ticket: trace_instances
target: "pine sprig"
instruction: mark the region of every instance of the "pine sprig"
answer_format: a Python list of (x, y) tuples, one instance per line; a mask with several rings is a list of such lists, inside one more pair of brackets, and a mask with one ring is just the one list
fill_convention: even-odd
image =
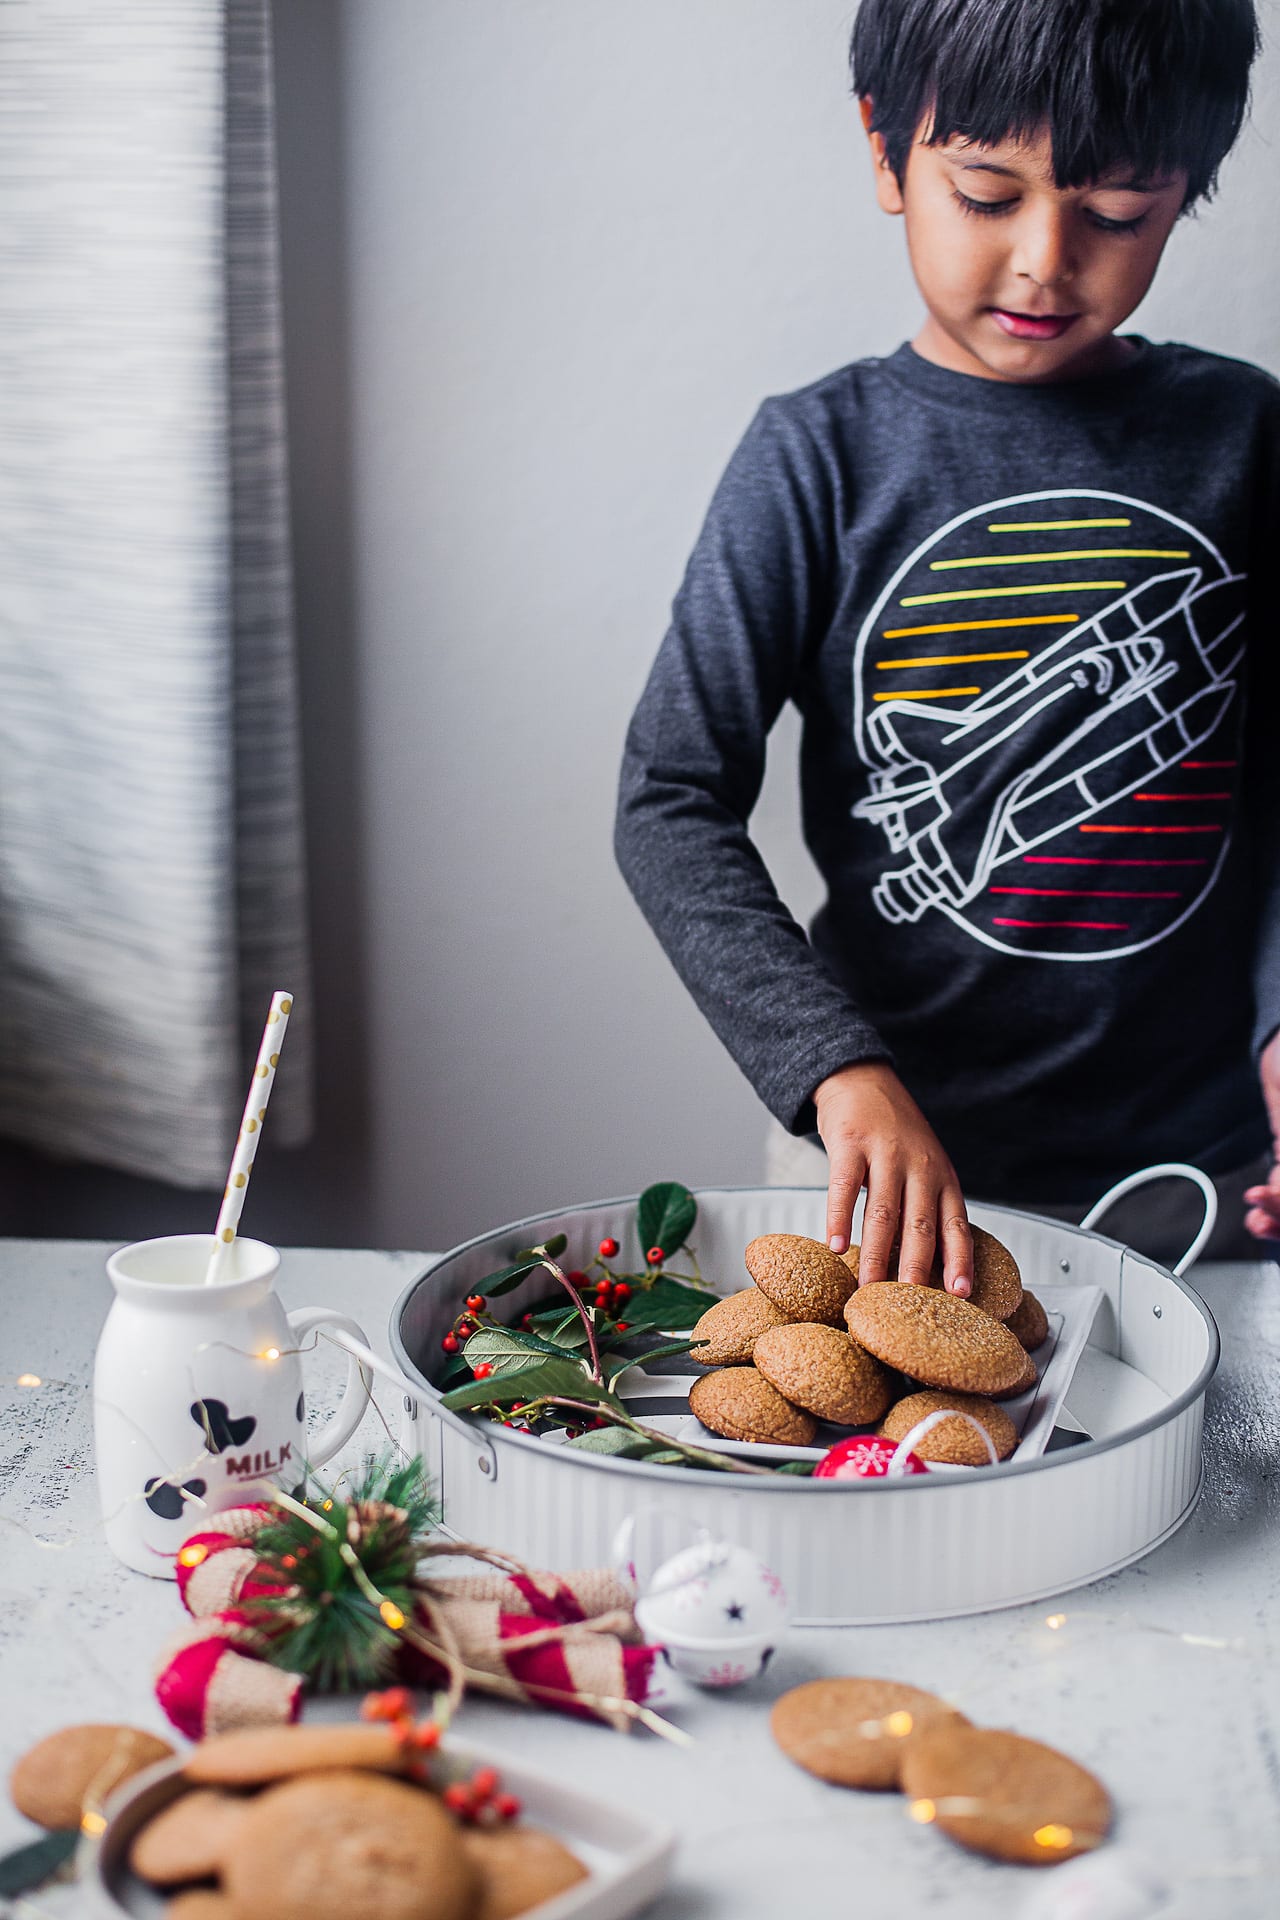
[(416, 1460), (404, 1467), (381, 1462), (369, 1468), (357, 1486), (342, 1495), (316, 1486), (301, 1504), (306, 1514), (282, 1507), (278, 1517), (258, 1534), (253, 1549), (275, 1589), (245, 1603), (251, 1623), (263, 1632), (272, 1662), (304, 1676), (319, 1690), (353, 1691), (379, 1686), (392, 1677), (402, 1642), (394, 1622), (413, 1617), (415, 1576), (430, 1531), (441, 1519), (441, 1507)]

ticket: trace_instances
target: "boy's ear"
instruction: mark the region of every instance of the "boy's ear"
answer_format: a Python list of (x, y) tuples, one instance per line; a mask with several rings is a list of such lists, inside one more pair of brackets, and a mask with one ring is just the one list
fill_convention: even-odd
[(871, 129), (873, 102), (870, 96), (862, 96), (859, 101), (859, 108), (864, 128), (867, 133), (873, 161), (874, 183), (878, 202), (882, 210), (891, 214), (901, 214), (905, 211), (900, 183), (890, 164), (883, 135)]

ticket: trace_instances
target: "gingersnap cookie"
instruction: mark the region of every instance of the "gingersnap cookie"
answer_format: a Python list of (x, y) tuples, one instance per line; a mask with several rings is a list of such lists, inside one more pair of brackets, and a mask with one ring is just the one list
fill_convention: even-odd
[(167, 1903), (165, 1910), (165, 1920), (232, 1920), (233, 1909), (227, 1897), (220, 1889), (206, 1888), (191, 1888), (183, 1891)]
[(775, 1234), (756, 1237), (744, 1251), (747, 1268), (756, 1284), (788, 1321), (817, 1322), (839, 1327), (844, 1305), (857, 1281), (845, 1263), (822, 1242), (799, 1235)]
[(129, 1866), (139, 1877), (156, 1886), (169, 1887), (218, 1876), (233, 1845), (248, 1802), (238, 1796), (215, 1789), (199, 1788), (181, 1795), (147, 1822), (136, 1834), (129, 1852)]
[(1048, 1316), (1042, 1304), (1034, 1294), (1024, 1290), (1020, 1301), (1013, 1313), (1005, 1318), (1005, 1323), (1029, 1354), (1039, 1347), (1048, 1336), (1049, 1330)]
[(463, 1846), (460, 1830), (437, 1796), (408, 1783), (354, 1770), (317, 1771), (270, 1787), (247, 1804), (223, 1878), (233, 1920), (353, 1920), (354, 1916), (376, 1916), (378, 1920), (470, 1920), (477, 1893), (477, 1873)]
[(718, 1301), (701, 1316), (689, 1336), (695, 1345), (688, 1357), (699, 1364), (718, 1367), (750, 1362), (757, 1337), (769, 1328), (787, 1324), (786, 1317), (760, 1289), (753, 1285)]
[(764, 1331), (755, 1342), (754, 1366), (786, 1399), (822, 1420), (849, 1426), (867, 1424), (879, 1418), (892, 1401), (891, 1378), (877, 1360), (845, 1332), (819, 1323), (789, 1323)]
[(588, 1870), (560, 1841), (544, 1831), (523, 1824), (516, 1827), (465, 1830), (462, 1835), (463, 1846), (479, 1877), (479, 1903), (471, 1920), (513, 1920), (588, 1877)]
[(1031, 1354), (1027, 1352), (1023, 1371), (1018, 1380), (1009, 1387), (991, 1393), (990, 1398), (997, 1400), (1004, 1400), (1017, 1397), (1033, 1388), (1039, 1380), (1039, 1371)]
[(860, 1789), (887, 1790), (899, 1787), (902, 1762), (909, 1745), (926, 1730), (943, 1724), (969, 1725), (963, 1716), (931, 1693), (893, 1680), (849, 1677), (819, 1679), (802, 1684), (777, 1699), (770, 1716), (770, 1730), (781, 1751), (797, 1765), (831, 1784)]
[[(1013, 1453), (1019, 1443), (1019, 1433), (1007, 1415), (987, 1397), (954, 1392), (924, 1391), (908, 1395), (893, 1406), (880, 1424), (879, 1433), (900, 1443), (917, 1423), (934, 1413), (952, 1411), (969, 1415), (986, 1431), (1001, 1461)], [(980, 1437), (964, 1419), (941, 1421), (911, 1447), (923, 1461), (976, 1466), (990, 1465), (990, 1456)]]
[(159, 1761), (173, 1757), (174, 1749), (167, 1741), (133, 1727), (110, 1724), (89, 1724), (67, 1727), (44, 1738), (17, 1760), (10, 1776), (10, 1793), (15, 1806), (28, 1818), (49, 1830), (77, 1829), (86, 1806), (96, 1807), (126, 1780)]
[(927, 1728), (904, 1755), (901, 1785), (925, 1815), (966, 1848), (999, 1860), (1040, 1865), (1062, 1861), (1097, 1845), (1109, 1832), (1112, 1816), (1110, 1797), (1101, 1783), (1081, 1766), (1048, 1746), (1010, 1733), (961, 1725)]
[(883, 1362), (925, 1386), (989, 1395), (1010, 1386), (1024, 1373), (1025, 1351), (1002, 1323), (970, 1303), (935, 1289), (889, 1282), (866, 1285), (851, 1296), (844, 1314), (853, 1337)]
[(767, 1381), (754, 1365), (729, 1367), (697, 1378), (689, 1393), (690, 1411), (712, 1432), (733, 1440), (780, 1445), (809, 1445), (816, 1434), (816, 1423), (811, 1414), (792, 1404)]
[[(1020, 1272), (1011, 1253), (996, 1237), (980, 1227), (970, 1225), (973, 1248), (973, 1270), (969, 1303), (998, 1319), (1007, 1321), (1017, 1309), (1023, 1294)], [(841, 1258), (855, 1277), (859, 1277), (861, 1249), (855, 1245)], [(944, 1286), (941, 1253), (936, 1252), (928, 1285), (940, 1289)], [(889, 1255), (888, 1278), (899, 1279), (900, 1241), (895, 1240)]]
[(188, 1755), (183, 1770), (186, 1779), (194, 1784), (233, 1787), (251, 1787), (320, 1769), (352, 1768), (391, 1773), (403, 1770), (406, 1751), (398, 1743), (391, 1728), (385, 1725), (317, 1725), (249, 1728), (207, 1738)]

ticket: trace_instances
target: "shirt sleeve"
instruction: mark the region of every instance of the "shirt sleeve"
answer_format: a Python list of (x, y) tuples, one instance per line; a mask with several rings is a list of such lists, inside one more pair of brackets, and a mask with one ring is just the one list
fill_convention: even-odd
[(879, 1034), (823, 962), (779, 897), (747, 826), (764, 777), (767, 737), (826, 626), (834, 567), (832, 483), (809, 433), (774, 403), (766, 402), (737, 450), (716, 492), (673, 608), (672, 620), (627, 735), (615, 831), (616, 858), (632, 893), (695, 1002), (770, 1111), (792, 1133), (813, 1130), (812, 1092), (826, 1076), (849, 1063), (891, 1057)]

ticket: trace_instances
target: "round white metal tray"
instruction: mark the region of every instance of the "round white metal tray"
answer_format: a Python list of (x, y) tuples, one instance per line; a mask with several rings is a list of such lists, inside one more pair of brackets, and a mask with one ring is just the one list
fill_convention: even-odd
[[(608, 1561), (619, 1524), (631, 1514), (645, 1514), (656, 1553), (686, 1544), (693, 1524), (750, 1548), (781, 1575), (799, 1623), (869, 1624), (952, 1617), (1041, 1599), (1110, 1573), (1151, 1551), (1185, 1522), (1199, 1494), (1204, 1393), (1219, 1358), (1218, 1330), (1205, 1304), (1174, 1272), (1095, 1232), (1002, 1207), (973, 1205), (970, 1216), (1011, 1248), (1029, 1288), (1097, 1287), (1103, 1295), (1048, 1452), (969, 1473), (855, 1481), (744, 1477), (591, 1456), (444, 1409), (434, 1382), (444, 1335), (479, 1282), (523, 1248), (563, 1231), (569, 1241), (564, 1264), (586, 1266), (606, 1233), (622, 1242), (621, 1265), (643, 1267), (633, 1234), (634, 1198), (575, 1206), (502, 1227), (455, 1248), (403, 1292), (389, 1334), (398, 1372), (340, 1333), (338, 1342), (396, 1382), (402, 1396), (402, 1443), (420, 1454), (441, 1488), (449, 1531), (557, 1569)], [(747, 1285), (742, 1249), (759, 1233), (824, 1233), (825, 1193), (808, 1187), (701, 1190), (693, 1238), (702, 1273), (718, 1294)], [(504, 1300), (512, 1320), (547, 1287), (537, 1273)]]

